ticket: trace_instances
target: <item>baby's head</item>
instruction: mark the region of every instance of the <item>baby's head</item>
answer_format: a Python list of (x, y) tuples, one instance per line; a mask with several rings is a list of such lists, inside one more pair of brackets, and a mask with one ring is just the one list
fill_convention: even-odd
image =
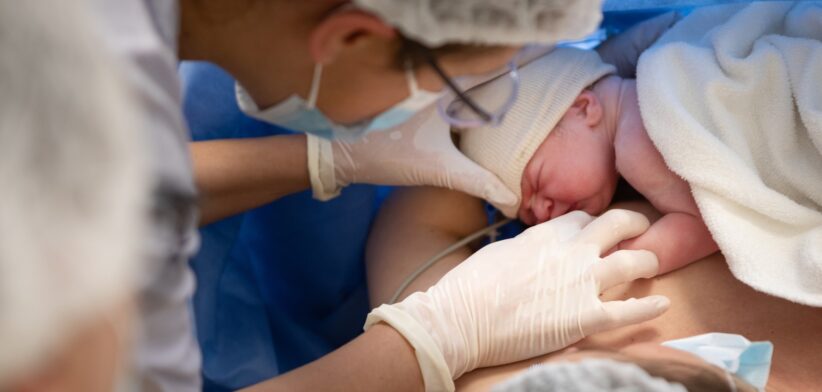
[[(470, 158), (499, 177), (520, 199), (516, 206), (497, 206), (507, 217), (519, 216), (525, 223), (534, 224), (548, 220), (572, 210), (583, 210), (594, 215), (603, 211), (611, 201), (618, 177), (615, 169), (613, 141), (604, 133), (602, 104), (597, 94), (586, 88), (615, 71), (614, 67), (603, 63), (596, 52), (570, 48), (557, 48), (547, 55), (528, 64), (520, 69), (521, 84), (518, 98), (500, 126), (473, 128), (462, 131), (459, 148)], [(494, 94), (493, 82), (483, 88), (480, 94)]]

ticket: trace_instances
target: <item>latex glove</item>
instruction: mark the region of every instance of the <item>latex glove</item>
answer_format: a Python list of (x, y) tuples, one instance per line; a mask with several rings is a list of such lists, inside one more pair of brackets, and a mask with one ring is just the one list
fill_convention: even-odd
[(596, 48), (604, 62), (614, 65), (617, 69), (618, 75), (625, 78), (635, 78), (636, 68), (640, 55), (655, 42), (659, 39), (659, 37), (681, 18), (679, 14), (673, 11), (646, 20), (635, 25), (623, 32), (607, 40)]
[(654, 254), (646, 250), (633, 251), (619, 250), (604, 258), (600, 256), (622, 240), (642, 234), (650, 224), (642, 214), (624, 210), (611, 210), (595, 220), (585, 212), (576, 211), (528, 229), (517, 237), (486, 246), (451, 271), (427, 291), (413, 294), (400, 303), (381, 306), (369, 313), (365, 328), (384, 321), (400, 332), (415, 349), (427, 390), (453, 390), (453, 380), (472, 369), (518, 361), (561, 349), (591, 334), (655, 318), (667, 310), (670, 301), (664, 296), (654, 296), (624, 301), (601, 302), (599, 296), (602, 291), (618, 284), (656, 275), (659, 262)]
[(331, 141), (308, 135), (308, 167), (315, 199), (326, 200), (335, 197), (343, 186), (354, 183), (363, 183), (387, 185), (429, 185), (458, 190), (503, 205), (515, 205), (518, 199), (498, 178), (466, 157), (455, 147), (450, 134), (450, 126), (436, 113), (436, 108), (432, 106), (418, 114), (405, 123), (394, 129), (367, 134), (363, 139), (353, 142), (338, 140)]

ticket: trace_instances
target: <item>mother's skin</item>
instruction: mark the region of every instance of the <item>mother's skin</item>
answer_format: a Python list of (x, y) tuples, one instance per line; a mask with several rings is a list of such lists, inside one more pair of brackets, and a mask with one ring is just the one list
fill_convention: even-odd
[[(715, 254), (691, 265), (663, 276), (613, 288), (604, 294), (605, 299), (620, 299), (658, 294), (667, 295), (672, 301), (670, 311), (655, 320), (591, 336), (573, 346), (580, 348), (595, 346), (617, 349), (630, 344), (646, 342), (654, 343), (709, 332), (725, 332), (741, 334), (752, 340), (771, 340), (774, 345), (774, 359), (768, 386), (768, 391), (801, 391), (818, 389), (822, 384), (822, 315), (822, 309), (803, 306), (757, 292), (732, 277), (721, 254)], [(374, 226), (367, 255), (369, 280), (374, 305), (386, 300), (408, 272), (453, 241), (470, 233), (484, 224), (484, 212), (480, 201), (460, 193), (435, 188), (416, 188), (397, 191), (386, 204)], [(554, 353), (535, 359), (505, 366), (477, 370), (462, 377), (457, 383), (458, 389), (469, 391), (485, 390), (534, 364), (558, 354)], [(412, 285), (412, 290), (421, 290), (432, 284), (446, 271), (472, 252), (470, 248), (463, 248)], [(644, 203), (633, 203), (630, 207), (645, 213), (653, 220), (658, 215)]]

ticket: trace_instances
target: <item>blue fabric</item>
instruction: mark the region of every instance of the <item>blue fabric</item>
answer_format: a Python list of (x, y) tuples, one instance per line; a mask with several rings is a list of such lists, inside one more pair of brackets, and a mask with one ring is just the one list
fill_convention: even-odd
[[(386, 191), (372, 186), (350, 186), (339, 197), (326, 203), (313, 200), (309, 191), (286, 197), (267, 205), (201, 228), (202, 247), (191, 263), (197, 276), (198, 287), (193, 302), (199, 342), (203, 353), (204, 390), (223, 390), (239, 388), (274, 376), (316, 359), (353, 338), (361, 332), (368, 307), (363, 260), (365, 241), (380, 198)], [(233, 79), (219, 68), (205, 63), (183, 63), (180, 69), (184, 92), (184, 110), (194, 140), (254, 137), (288, 133), (283, 129), (256, 121), (243, 115), (236, 106)]]
[(603, 11), (628, 11), (658, 9), (667, 9), (690, 8), (723, 4), (740, 3), (748, 3), (756, 1), (792, 1), (790, 0), (605, 0), (603, 3)]

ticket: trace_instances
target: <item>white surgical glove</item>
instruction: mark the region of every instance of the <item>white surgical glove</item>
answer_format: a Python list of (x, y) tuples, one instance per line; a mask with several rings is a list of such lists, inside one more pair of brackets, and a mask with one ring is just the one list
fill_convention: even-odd
[(624, 78), (635, 78), (636, 68), (640, 55), (655, 42), (659, 39), (661, 35), (677, 22), (682, 17), (676, 12), (672, 11), (654, 17), (636, 24), (620, 34), (608, 39), (596, 48), (604, 62), (614, 65), (617, 69), (617, 74)]
[(353, 183), (364, 183), (386, 185), (429, 185), (459, 190), (499, 205), (515, 205), (518, 199), (498, 178), (463, 155), (455, 146), (451, 139), (449, 126), (438, 114), (434, 106), (424, 110), (405, 123), (393, 129), (367, 134), (363, 139), (353, 142), (338, 140), (331, 141), (307, 134), (308, 154), (308, 167), (315, 199), (328, 200), (338, 195), (341, 188)]
[(654, 296), (624, 301), (600, 302), (599, 295), (603, 290), (635, 279), (653, 277), (658, 271), (658, 260), (652, 252), (621, 250), (603, 258), (599, 256), (621, 241), (642, 234), (650, 224), (642, 214), (624, 210), (611, 210), (596, 219), (581, 211), (575, 211), (527, 230), (515, 238), (491, 244), (483, 248), (447, 274), (428, 291), (415, 293), (398, 304), (381, 306), (370, 312), (365, 325), (366, 329), (378, 322), (385, 322), (400, 332), (414, 348), (427, 390), (454, 390), (453, 380), (473, 369), (518, 361), (561, 349), (593, 333), (653, 319), (666, 311), (670, 303), (666, 297)]

